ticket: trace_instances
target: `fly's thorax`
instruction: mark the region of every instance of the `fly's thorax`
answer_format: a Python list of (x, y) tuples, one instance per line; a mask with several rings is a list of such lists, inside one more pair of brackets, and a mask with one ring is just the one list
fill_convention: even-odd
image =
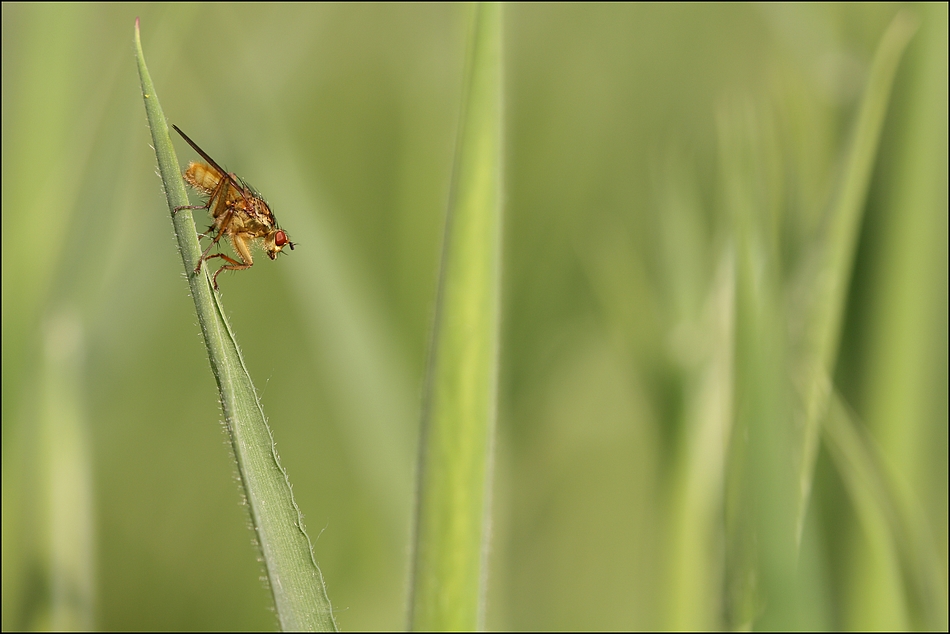
[(261, 197), (252, 195), (249, 199), (250, 203), (248, 209), (249, 215), (253, 216), (260, 223), (270, 229), (274, 227), (275, 223), (274, 217), (267, 204)]
[(198, 162), (190, 163), (183, 176), (186, 181), (195, 189), (205, 194), (211, 194), (220, 182), (221, 176), (218, 171), (205, 164)]

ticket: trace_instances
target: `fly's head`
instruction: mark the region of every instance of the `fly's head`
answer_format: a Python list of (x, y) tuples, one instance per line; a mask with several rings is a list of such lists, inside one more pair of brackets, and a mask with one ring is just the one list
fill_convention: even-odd
[(289, 247), (292, 251), (295, 245), (289, 238), (286, 232), (278, 228), (269, 231), (264, 238), (264, 249), (270, 259), (275, 260), (285, 247)]

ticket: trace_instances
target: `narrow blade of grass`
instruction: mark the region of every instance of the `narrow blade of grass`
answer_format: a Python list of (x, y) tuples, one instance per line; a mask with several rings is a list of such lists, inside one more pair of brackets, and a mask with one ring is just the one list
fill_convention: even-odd
[(825, 241), (821, 242), (816, 278), (810, 282), (814, 289), (806, 327), (808, 340), (805, 367), (805, 417), (804, 442), (799, 474), (798, 536), (800, 540), (813, 478), (819, 438), (820, 422), (826, 410), (830, 393), (830, 380), (837, 358), (841, 326), (848, 293), (855, 250), (862, 220), (867, 193), (894, 78), (905, 47), (916, 29), (916, 21), (908, 12), (900, 12), (891, 22), (877, 49), (859, 111), (836, 199), (831, 208)]
[(49, 622), (34, 625), (55, 630), (88, 630), (94, 627), (95, 579), (95, 539), (92, 465), (89, 434), (82, 404), (82, 365), (83, 329), (79, 316), (67, 309), (50, 321), (45, 336), (43, 403), (41, 420), (44, 494), (41, 498), (48, 540), (49, 581), (50, 587)]
[[(860, 402), (854, 403), (881, 451), (883, 461), (899, 480), (901, 498), (913, 498), (926, 512), (912, 514), (920, 533), (934, 533), (933, 542), (944, 544), (941, 554), (933, 554), (933, 563), (942, 568), (942, 600), (922, 611), (927, 602), (907, 600), (905, 627), (946, 631), (948, 624), (946, 580), (947, 552), (947, 311), (948, 217), (947, 213), (948, 111), (948, 6), (940, 3), (918, 6), (922, 27), (908, 49), (906, 66), (902, 64), (904, 95), (893, 118), (892, 169), (882, 173), (882, 192), (878, 255), (867, 275), (874, 279), (872, 300), (866, 313), (867, 333), (862, 372), (867, 377)], [(880, 600), (890, 583), (867, 563), (881, 556), (869, 546), (853, 556), (863, 564), (854, 568), (849, 585), (861, 588), (847, 608), (846, 628), (882, 627), (870, 615), (888, 615), (888, 602)], [(859, 535), (849, 541), (857, 546), (862, 540)]]
[(489, 492), (496, 394), (501, 240), (502, 114), (501, 99), (501, 6), (483, 3), (475, 9), (473, 36), (468, 63), (453, 182), (446, 225), (436, 310), (423, 411), (413, 585), (411, 601), (411, 628), (418, 630), (474, 630), (481, 626), (485, 554), (488, 531)]
[[(279, 461), (271, 432), (232, 331), (227, 321), (218, 295), (212, 291), (207, 266), (198, 274), (193, 273), (200, 254), (194, 221), (189, 209), (172, 215), (178, 243), (212, 368), (218, 387), (227, 430), (280, 623), (282, 630), (336, 630), (335, 624), (321, 573), (314, 559), (310, 540), (305, 531), (301, 514), (294, 500), (287, 475)], [(135, 39), (138, 66), (147, 116), (169, 209), (189, 204), (167, 125), (145, 63), (137, 21)]]
[(725, 109), (720, 116), (720, 138), (725, 202), (732, 217), (736, 245), (734, 417), (729, 449), (725, 498), (726, 532), (726, 626), (730, 628), (798, 629), (805, 621), (797, 586), (795, 540), (795, 464), (791, 451), (794, 446), (789, 387), (783, 369), (787, 357), (785, 328), (781, 308), (781, 277), (779, 253), (773, 238), (775, 214), (768, 195), (776, 187), (774, 166), (779, 162), (775, 146), (770, 143), (771, 124), (752, 103), (739, 103)]
[(885, 560), (893, 575), (903, 580), (903, 590), (913, 628), (924, 630), (940, 630), (946, 621), (945, 598), (939, 565), (940, 558), (915, 502), (900, 494), (901, 489), (890, 475), (881, 454), (870, 437), (864, 433), (839, 394), (835, 392), (831, 397), (823, 430), (829, 452), (842, 479), (857, 513), (865, 539), (875, 551), (876, 558)]
[(676, 461), (672, 491), (670, 570), (664, 629), (684, 631), (722, 629), (722, 563), (721, 558), (723, 485), (726, 462), (727, 440), (730, 436), (733, 416), (734, 364), (735, 260), (733, 248), (726, 248), (721, 256), (703, 315), (697, 320), (708, 339), (708, 351), (698, 364), (688, 370), (689, 389), (684, 407), (684, 420), (688, 430)]

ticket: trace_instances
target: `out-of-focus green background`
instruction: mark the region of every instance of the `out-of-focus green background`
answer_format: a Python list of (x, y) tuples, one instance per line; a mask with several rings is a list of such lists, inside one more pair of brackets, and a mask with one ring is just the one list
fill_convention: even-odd
[[(308, 525), (342, 629), (399, 629), (406, 625), (413, 482), (421, 389), (462, 87), (468, 15), (460, 6), (2, 5), (2, 629), (39, 628), (75, 623), (98, 629), (274, 629), (215, 394), (149, 142), (132, 50), (133, 20), (140, 15), (144, 50), (165, 113), (219, 161), (261, 189), (298, 247), (290, 256), (220, 278), (223, 297)], [(741, 119), (773, 177), (764, 195), (782, 209), (775, 236), (784, 270), (797, 271), (821, 237), (875, 49), (899, 6), (799, 6), (705, 5), (507, 6), (505, 12), (506, 195), (502, 349), (486, 617), (489, 628), (639, 629), (743, 624), (728, 607), (730, 583), (721, 563), (732, 546), (716, 520), (691, 543), (682, 508), (707, 518), (723, 517), (722, 484), (691, 467), (721, 455), (699, 431), (717, 396), (730, 394), (730, 249), (724, 152)], [(834, 381), (855, 422), (867, 430), (936, 571), (946, 628), (947, 538), (947, 7), (911, 6), (920, 26), (898, 70), (861, 229)], [(899, 572), (874, 557), (888, 550), (862, 522), (834, 461), (821, 449), (801, 564), (811, 593), (800, 602), (805, 627), (912, 627)], [(782, 291), (785, 311), (794, 316), (797, 294)], [(196, 157), (176, 139), (181, 164)]]

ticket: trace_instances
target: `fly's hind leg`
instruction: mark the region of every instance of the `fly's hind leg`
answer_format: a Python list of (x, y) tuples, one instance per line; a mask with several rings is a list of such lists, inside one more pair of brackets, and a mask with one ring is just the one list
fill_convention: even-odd
[(202, 256), (202, 262), (217, 257), (224, 259), (228, 263), (218, 269), (212, 278), (213, 289), (218, 290), (217, 278), (220, 273), (226, 270), (244, 270), (250, 268), (253, 264), (253, 260), (246, 240), (241, 234), (231, 236), (232, 244), (236, 253), (243, 261), (236, 260), (226, 255), (219, 253), (206, 256)]
[(215, 290), (219, 290), (217, 282), (217, 278), (220, 273), (225, 270), (243, 270), (248, 268), (252, 265), (241, 262), (221, 253), (216, 253), (202, 258), (202, 261), (206, 261), (215, 258), (221, 258), (228, 263), (218, 269), (214, 274), (212, 278), (212, 285)]
[(186, 205), (182, 206), (178, 206), (174, 207), (172, 211), (173, 215), (177, 215), (178, 212), (185, 209), (196, 210), (201, 209), (208, 210), (210, 207), (210, 205), (203, 205), (199, 206), (191, 205)]

